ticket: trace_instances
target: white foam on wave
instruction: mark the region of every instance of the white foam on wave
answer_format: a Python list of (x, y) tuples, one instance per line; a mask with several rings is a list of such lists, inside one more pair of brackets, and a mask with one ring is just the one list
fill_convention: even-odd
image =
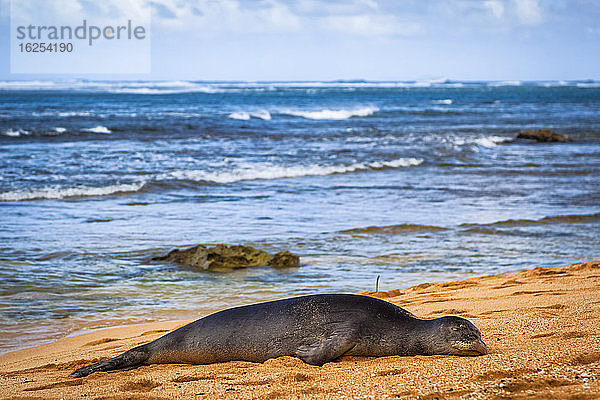
[(131, 94), (147, 94), (151, 95), (162, 94), (169, 94), (192, 93), (196, 92), (203, 93), (219, 93), (223, 91), (216, 85), (200, 83), (189, 81), (178, 80), (176, 81), (129, 81), (121, 82), (117, 81), (104, 83), (98, 87), (98, 90), (105, 91), (112, 93)]
[(129, 87), (121, 88), (108, 89), (107, 91), (111, 93), (128, 94), (148, 94), (152, 95), (165, 94), (170, 94), (193, 93), (195, 92), (200, 93), (208, 93), (208, 94), (225, 92), (220, 88), (204, 85), (203, 86), (193, 87), (171, 88), (138, 87), (133, 88)]
[(580, 82), (575, 85), (580, 88), (600, 88), (600, 82)]
[(510, 80), (506, 81), (498, 81), (488, 82), (487, 85), (491, 87), (511, 86), (520, 86), (522, 85), (522, 81), (516, 80)]
[(256, 118), (266, 120), (271, 120), (271, 115), (269, 111), (261, 110), (263, 111), (251, 112), (244, 112), (242, 111), (234, 112), (228, 115), (228, 118), (232, 119), (243, 120), (248, 120), (252, 118)]
[(500, 136), (485, 136), (487, 137), (471, 138), (455, 138), (450, 141), (456, 146), (472, 145), (473, 144), (483, 147), (490, 148), (494, 147), (506, 141), (507, 138)]
[(202, 83), (190, 81), (95, 81), (88, 80), (45, 81), (0, 81), (0, 90), (67, 90), (116, 93), (135, 94), (167, 94), (193, 92), (216, 93), (222, 92), (222, 84), (214, 83)]
[(448, 82), (446, 83), (439, 85), (445, 88), (461, 88), (465, 86), (463, 83), (459, 82), (451, 82), (453, 83)]
[(31, 81), (0, 81), (0, 89), (17, 90), (25, 90), (30, 89), (34, 90), (45, 89), (51, 89), (56, 86), (56, 82), (52, 81), (29, 80)]
[(368, 163), (357, 163), (346, 165), (338, 165), (326, 166), (320, 165), (294, 166), (286, 167), (266, 164), (258, 165), (249, 165), (233, 171), (217, 172), (211, 172), (199, 170), (192, 170), (174, 171), (167, 174), (163, 174), (157, 179), (167, 179), (188, 180), (200, 182), (211, 182), (224, 184), (250, 180), (267, 180), (287, 178), (295, 178), (307, 176), (321, 176), (357, 172), (371, 170), (375, 170), (417, 166), (423, 162), (423, 159), (411, 158), (403, 158), (389, 161), (379, 161)]
[(246, 112), (234, 112), (230, 114), (229, 114), (228, 118), (232, 119), (241, 120), (249, 120), (250, 118), (250, 114)]
[(541, 81), (533, 82), (534, 85), (545, 87), (567, 87), (569, 86), (583, 88), (596, 88), (600, 87), (600, 82), (592, 80), (576, 81), (559, 80), (557, 81)]
[(353, 143), (370, 143), (375, 142), (379, 139), (376, 138), (363, 136), (352, 136), (346, 138), (346, 142)]
[(282, 110), (281, 113), (288, 115), (297, 116), (309, 119), (318, 120), (344, 120), (353, 117), (365, 117), (373, 114), (380, 109), (372, 106), (364, 107), (352, 109), (339, 109), (337, 110), (325, 109), (317, 111), (289, 110)]
[(84, 116), (91, 116), (92, 114), (93, 113), (86, 111), (82, 111), (84, 112), (59, 112), (55, 115), (57, 115), (61, 117), (65, 117)]
[(91, 116), (93, 112), (85, 111), (76, 112), (70, 111), (66, 112), (50, 111), (46, 111), (42, 112), (32, 112), (31, 116), (40, 117), (52, 116), (65, 117)]
[(83, 132), (87, 132), (105, 134), (110, 134), (111, 132), (108, 128), (104, 126), (98, 125), (98, 126), (91, 128), (85, 128), (80, 130)]
[(507, 140), (506, 139), (506, 138), (498, 136), (492, 136), (488, 137), (484, 137), (480, 138), (474, 140), (474, 143), (480, 146), (490, 148), (494, 147), (498, 144), (502, 143)]
[(14, 130), (12, 129), (8, 129), (10, 130), (2, 131), (2, 135), (6, 136), (13, 137), (27, 136), (31, 134), (31, 132), (23, 129)]
[(561, 87), (568, 86), (571, 84), (567, 81), (561, 80), (557, 81), (544, 81), (534, 82), (537, 86), (546, 87)]
[(6, 131), (3, 131), (2, 133), (3, 135), (11, 137), (18, 137), (20, 136), (20, 132), (18, 130), (14, 130), (10, 129)]
[(265, 120), (271, 120), (272, 118), (270, 112), (266, 111), (257, 111), (259, 112), (251, 113), (251, 116)]
[(129, 184), (113, 185), (102, 187), (87, 187), (83, 186), (67, 188), (63, 187), (47, 187), (34, 190), (25, 190), (11, 191), (0, 193), (0, 202), (22, 201), (33, 200), (54, 200), (77, 197), (92, 197), (112, 195), (122, 193), (134, 192), (138, 191), (144, 186), (144, 182), (140, 182)]
[(439, 100), (433, 100), (432, 103), (434, 104), (438, 104), (449, 105), (453, 104), (453, 100), (451, 99), (441, 99)]
[(124, 84), (131, 87), (156, 87), (158, 88), (163, 87), (167, 88), (178, 87), (192, 87), (197, 84), (191, 81), (181, 80), (175, 80), (173, 81), (128, 81)]

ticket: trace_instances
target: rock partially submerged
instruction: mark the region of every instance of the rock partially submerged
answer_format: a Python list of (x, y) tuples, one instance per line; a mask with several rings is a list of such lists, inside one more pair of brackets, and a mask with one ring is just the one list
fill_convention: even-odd
[(364, 228), (358, 228), (343, 230), (339, 233), (358, 235), (367, 234), (388, 234), (392, 235), (425, 232), (439, 231), (446, 230), (446, 228), (435, 226), (424, 225), (408, 224), (398, 224), (400, 225), (380, 226), (371, 226)]
[(538, 130), (529, 130), (523, 131), (518, 134), (516, 138), (517, 139), (533, 140), (537, 142), (542, 142), (546, 143), (551, 142), (570, 142), (573, 140), (568, 137), (564, 135), (551, 131), (547, 129), (540, 129)]
[(163, 261), (172, 262), (205, 270), (214, 269), (227, 269), (242, 268), (256, 266), (270, 266), (278, 268), (295, 267), (299, 266), (299, 256), (289, 252), (290, 251), (279, 252), (273, 255), (261, 250), (248, 246), (237, 245), (231, 246), (220, 244), (213, 247), (208, 247), (204, 245), (199, 245), (186, 249), (177, 249), (173, 250), (166, 255), (152, 258), (153, 261)]

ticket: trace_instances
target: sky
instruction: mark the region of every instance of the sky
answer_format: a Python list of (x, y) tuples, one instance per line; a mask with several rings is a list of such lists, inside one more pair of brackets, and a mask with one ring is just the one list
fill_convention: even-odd
[(134, 14), (137, 7), (151, 10), (151, 73), (140, 74), (10, 74), (10, 0), (0, 0), (0, 80), (51, 79), (234, 80), (253, 81), (335, 80), (339, 79), (392, 80), (408, 81), (434, 79), (467, 80), (563, 80), (600, 79), (600, 0), (263, 0), (75, 0), (16, 0), (12, 1), (57, 5), (53, 8), (31, 7), (31, 19), (54, 12), (123, 18)]

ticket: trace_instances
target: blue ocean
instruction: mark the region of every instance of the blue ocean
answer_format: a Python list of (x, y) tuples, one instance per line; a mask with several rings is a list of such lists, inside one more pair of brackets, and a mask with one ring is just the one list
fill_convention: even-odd
[[(417, 82), (200, 82), (92, 81), (68, 81), (0, 81), (0, 353), (31, 346), (92, 329), (150, 321), (195, 319), (222, 308), (308, 293), (355, 292), (378, 290), (403, 288), (424, 282), (460, 279), (539, 266), (558, 266), (600, 258), (600, 81), (502, 82), (421, 81)], [(300, 267), (281, 269), (262, 267), (215, 272), (150, 261), (154, 256), (197, 244), (244, 244), (271, 252), (288, 250), (301, 256)], [(570, 143), (537, 143), (513, 140), (520, 131), (543, 128), (569, 136)]]

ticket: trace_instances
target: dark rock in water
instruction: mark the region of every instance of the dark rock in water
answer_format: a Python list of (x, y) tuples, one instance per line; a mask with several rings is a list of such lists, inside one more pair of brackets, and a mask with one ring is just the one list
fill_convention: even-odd
[(410, 224), (398, 224), (400, 225), (380, 226), (371, 226), (364, 228), (356, 228), (344, 230), (340, 231), (340, 233), (361, 235), (362, 234), (388, 234), (392, 235), (401, 234), (406, 234), (422, 232), (439, 231), (446, 230), (446, 228), (434, 226)]
[(570, 142), (573, 140), (568, 137), (564, 135), (551, 131), (547, 129), (542, 129), (538, 130), (529, 130), (520, 132), (515, 139), (520, 139), (533, 140), (537, 142)]
[(273, 255), (273, 258), (269, 261), (267, 265), (279, 268), (296, 267), (299, 265), (299, 256), (288, 251), (280, 252)]
[(254, 266), (271, 266), (279, 268), (290, 267), (297, 267), (299, 264), (299, 256), (287, 251), (283, 252), (279, 252), (273, 255), (261, 250), (252, 247), (239, 245), (231, 246), (220, 244), (213, 247), (209, 247), (202, 245), (198, 245), (191, 248), (181, 250), (177, 249), (170, 252), (165, 256), (161, 256), (152, 258), (153, 261), (162, 261), (173, 262), (206, 270), (211, 269), (225, 269), (242, 268)]

